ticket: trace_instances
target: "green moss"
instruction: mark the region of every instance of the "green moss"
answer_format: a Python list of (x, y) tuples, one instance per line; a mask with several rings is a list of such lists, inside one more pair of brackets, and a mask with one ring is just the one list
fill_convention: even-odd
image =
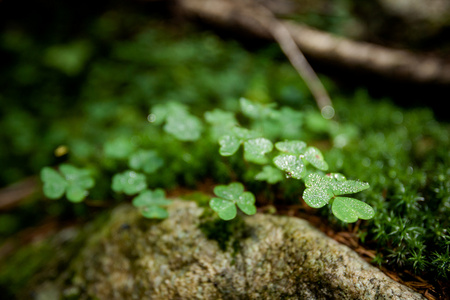
[(226, 251), (230, 247), (232, 248), (234, 254), (238, 252), (240, 248), (239, 240), (244, 239), (249, 236), (249, 230), (250, 230), (244, 221), (242, 214), (240, 212), (232, 221), (225, 221), (221, 219), (210, 209), (205, 209), (204, 212), (200, 218), (199, 228), (205, 235), (208, 239), (217, 241), (219, 247), (222, 251)]

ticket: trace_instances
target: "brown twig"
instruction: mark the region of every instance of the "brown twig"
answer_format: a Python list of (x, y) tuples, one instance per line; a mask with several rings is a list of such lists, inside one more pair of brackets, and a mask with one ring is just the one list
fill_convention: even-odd
[[(448, 86), (450, 82), (450, 61), (446, 58), (440, 57), (430, 54), (422, 54), (402, 49), (395, 49), (361, 41), (357, 41), (312, 28), (297, 22), (276, 19), (289, 31), (291, 37), (305, 55), (314, 59), (350, 70), (354, 70), (369, 74), (373, 74), (398, 81), (427, 84), (436, 84), (440, 86)], [(242, 0), (177, 0), (177, 8), (180, 13), (189, 17), (197, 18), (220, 27), (231, 29), (259, 38), (270, 40), (275, 39), (270, 31), (261, 26), (261, 22), (266, 23), (271, 23), (264, 15), (254, 16), (255, 12), (251, 10), (243, 8)], [(255, 21), (256, 17), (261, 21)], [(277, 3), (273, 1), (269, 3)]]
[(35, 177), (30, 177), (21, 181), (10, 186), (4, 188), (0, 190), (0, 211), (10, 209), (16, 206), (23, 199), (28, 197), (33, 194), (36, 190), (38, 185), (38, 179)]
[(313, 95), (320, 110), (326, 118), (332, 118), (334, 115), (334, 111), (332, 102), (326, 90), (315, 72), (295, 42), (291, 34), (285, 25), (277, 19), (275, 15), (270, 10), (254, 1), (251, 2), (255, 6), (254, 10), (260, 12), (260, 14), (252, 15), (254, 18), (259, 15), (264, 15), (265, 18), (257, 19), (271, 34), (293, 66), (307, 85)]

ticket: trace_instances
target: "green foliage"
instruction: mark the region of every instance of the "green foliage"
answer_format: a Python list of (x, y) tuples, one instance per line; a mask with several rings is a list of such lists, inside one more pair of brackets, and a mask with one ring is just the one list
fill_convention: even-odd
[(206, 121), (211, 125), (211, 136), (213, 140), (219, 140), (219, 138), (225, 135), (234, 127), (238, 124), (238, 123), (233, 112), (225, 111), (217, 108), (211, 111), (205, 112), (204, 117)]
[(258, 180), (262, 180), (266, 181), (270, 184), (274, 184), (283, 180), (283, 176), (282, 172), (278, 169), (272, 166), (268, 165), (264, 166), (262, 171), (255, 175), (255, 179)]
[[(359, 219), (372, 219), (375, 213), (371, 206), (361, 201), (346, 197), (335, 197), (355, 193), (368, 189), (370, 184), (352, 180), (347, 180), (342, 174), (333, 174), (321, 175), (317, 173), (310, 173), (307, 168), (308, 163), (321, 171), (328, 171), (328, 166), (320, 150), (312, 146), (307, 147), (305, 142), (298, 140), (287, 140), (275, 143), (275, 148), (283, 153), (273, 157), (273, 164), (281, 170), (286, 172), (288, 177), (299, 179), (304, 179), (306, 186), (303, 196), (304, 201), (311, 207), (320, 208), (332, 202), (332, 212), (340, 220), (346, 222), (355, 222)], [(271, 141), (265, 138), (254, 138), (259, 133), (241, 128), (235, 127), (231, 135), (226, 135), (219, 139), (220, 147), (219, 151), (222, 156), (229, 156), (236, 153), (241, 143), (244, 143), (244, 157), (247, 161), (262, 164), (269, 162), (264, 155), (273, 150), (273, 145)], [(241, 98), (240, 103), (243, 114), (253, 119), (265, 117), (276, 111), (272, 108), (266, 107)], [(220, 217), (225, 220), (232, 219), (236, 214), (234, 203), (213, 197), (210, 204), (213, 209), (218, 212)], [(271, 184), (282, 181), (282, 176), (271, 165), (265, 165), (263, 171), (255, 175), (255, 180), (265, 180)]]
[(288, 176), (296, 179), (300, 179), (304, 177), (306, 173), (306, 171), (304, 163), (302, 159), (294, 155), (281, 154), (281, 155), (276, 156), (273, 160), (274, 164), (280, 169), (286, 172), (287, 172)]
[(120, 137), (115, 139), (107, 141), (104, 146), (104, 152), (105, 156), (110, 158), (117, 159), (127, 159), (135, 149), (135, 145), (134, 144), (130, 139), (131, 138), (124, 137)]
[(162, 158), (158, 156), (157, 152), (153, 150), (139, 150), (133, 154), (129, 158), (129, 167), (137, 171), (141, 170), (148, 174), (152, 173), (159, 169), (159, 168), (163, 166), (164, 162)]
[(255, 199), (254, 195), (250, 192), (244, 192), (244, 187), (241, 183), (235, 182), (228, 185), (229, 186), (221, 185), (214, 187), (214, 192), (217, 197), (211, 199), (210, 206), (213, 210), (217, 212), (220, 218), (224, 220), (229, 220), (234, 219), (237, 213), (236, 205), (245, 213), (249, 215), (256, 214)]
[(142, 191), (147, 188), (146, 178), (144, 174), (135, 172), (136, 171), (128, 170), (121, 173), (115, 174), (112, 181), (112, 189), (116, 192), (122, 192), (128, 195), (133, 195), (138, 193)]
[(59, 172), (49, 167), (44, 167), (41, 172), (41, 179), (44, 183), (43, 190), (46, 196), (51, 199), (56, 199), (61, 198), (65, 193), (68, 200), (72, 202), (81, 202), (88, 194), (88, 189), (92, 188), (95, 184), (94, 180), (91, 176), (89, 170), (77, 168), (69, 164), (63, 164), (59, 166)]
[(163, 219), (168, 217), (168, 211), (162, 207), (171, 204), (171, 201), (166, 199), (164, 190), (160, 189), (153, 190), (155, 191), (147, 190), (143, 191), (137, 196), (132, 200), (132, 204), (139, 209), (142, 215), (147, 218), (152, 218)]
[(179, 140), (184, 141), (193, 141), (198, 140), (201, 134), (203, 127), (202, 123), (199, 118), (189, 113), (185, 106), (175, 102), (170, 102), (166, 104), (154, 107), (153, 113), (158, 124), (165, 120), (164, 130), (168, 133), (172, 135)]

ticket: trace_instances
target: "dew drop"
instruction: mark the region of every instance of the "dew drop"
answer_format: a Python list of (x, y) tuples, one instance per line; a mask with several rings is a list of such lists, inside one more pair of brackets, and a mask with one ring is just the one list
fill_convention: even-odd
[(152, 123), (156, 121), (156, 115), (151, 113), (151, 115), (150, 113), (147, 117), (148, 122)]
[(329, 105), (328, 105), (324, 107), (323, 107), (321, 111), (322, 116), (326, 119), (332, 119), (334, 117), (335, 113), (335, 111), (333, 107)]

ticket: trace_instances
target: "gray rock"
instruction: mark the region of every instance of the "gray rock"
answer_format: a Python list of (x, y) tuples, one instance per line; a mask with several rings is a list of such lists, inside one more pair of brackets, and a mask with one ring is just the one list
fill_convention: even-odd
[[(143, 219), (133, 207), (123, 206), (116, 209), (102, 232), (93, 237), (74, 264), (76, 268), (72, 283), (66, 290), (78, 291), (77, 299), (93, 298), (98, 299), (424, 299), (421, 295), (393, 281), (376, 268), (367, 263), (350, 249), (329, 238), (303, 220), (289, 217), (258, 214), (250, 217), (243, 217), (228, 224), (203, 215), (203, 208), (199, 208), (195, 203), (186, 201), (175, 201), (169, 208), (170, 217), (162, 221)], [(228, 240), (222, 240), (224, 251), (216, 240), (206, 238), (206, 224), (218, 229), (217, 233), (211, 233), (210, 237), (220, 238), (228, 228), (235, 227)]]

